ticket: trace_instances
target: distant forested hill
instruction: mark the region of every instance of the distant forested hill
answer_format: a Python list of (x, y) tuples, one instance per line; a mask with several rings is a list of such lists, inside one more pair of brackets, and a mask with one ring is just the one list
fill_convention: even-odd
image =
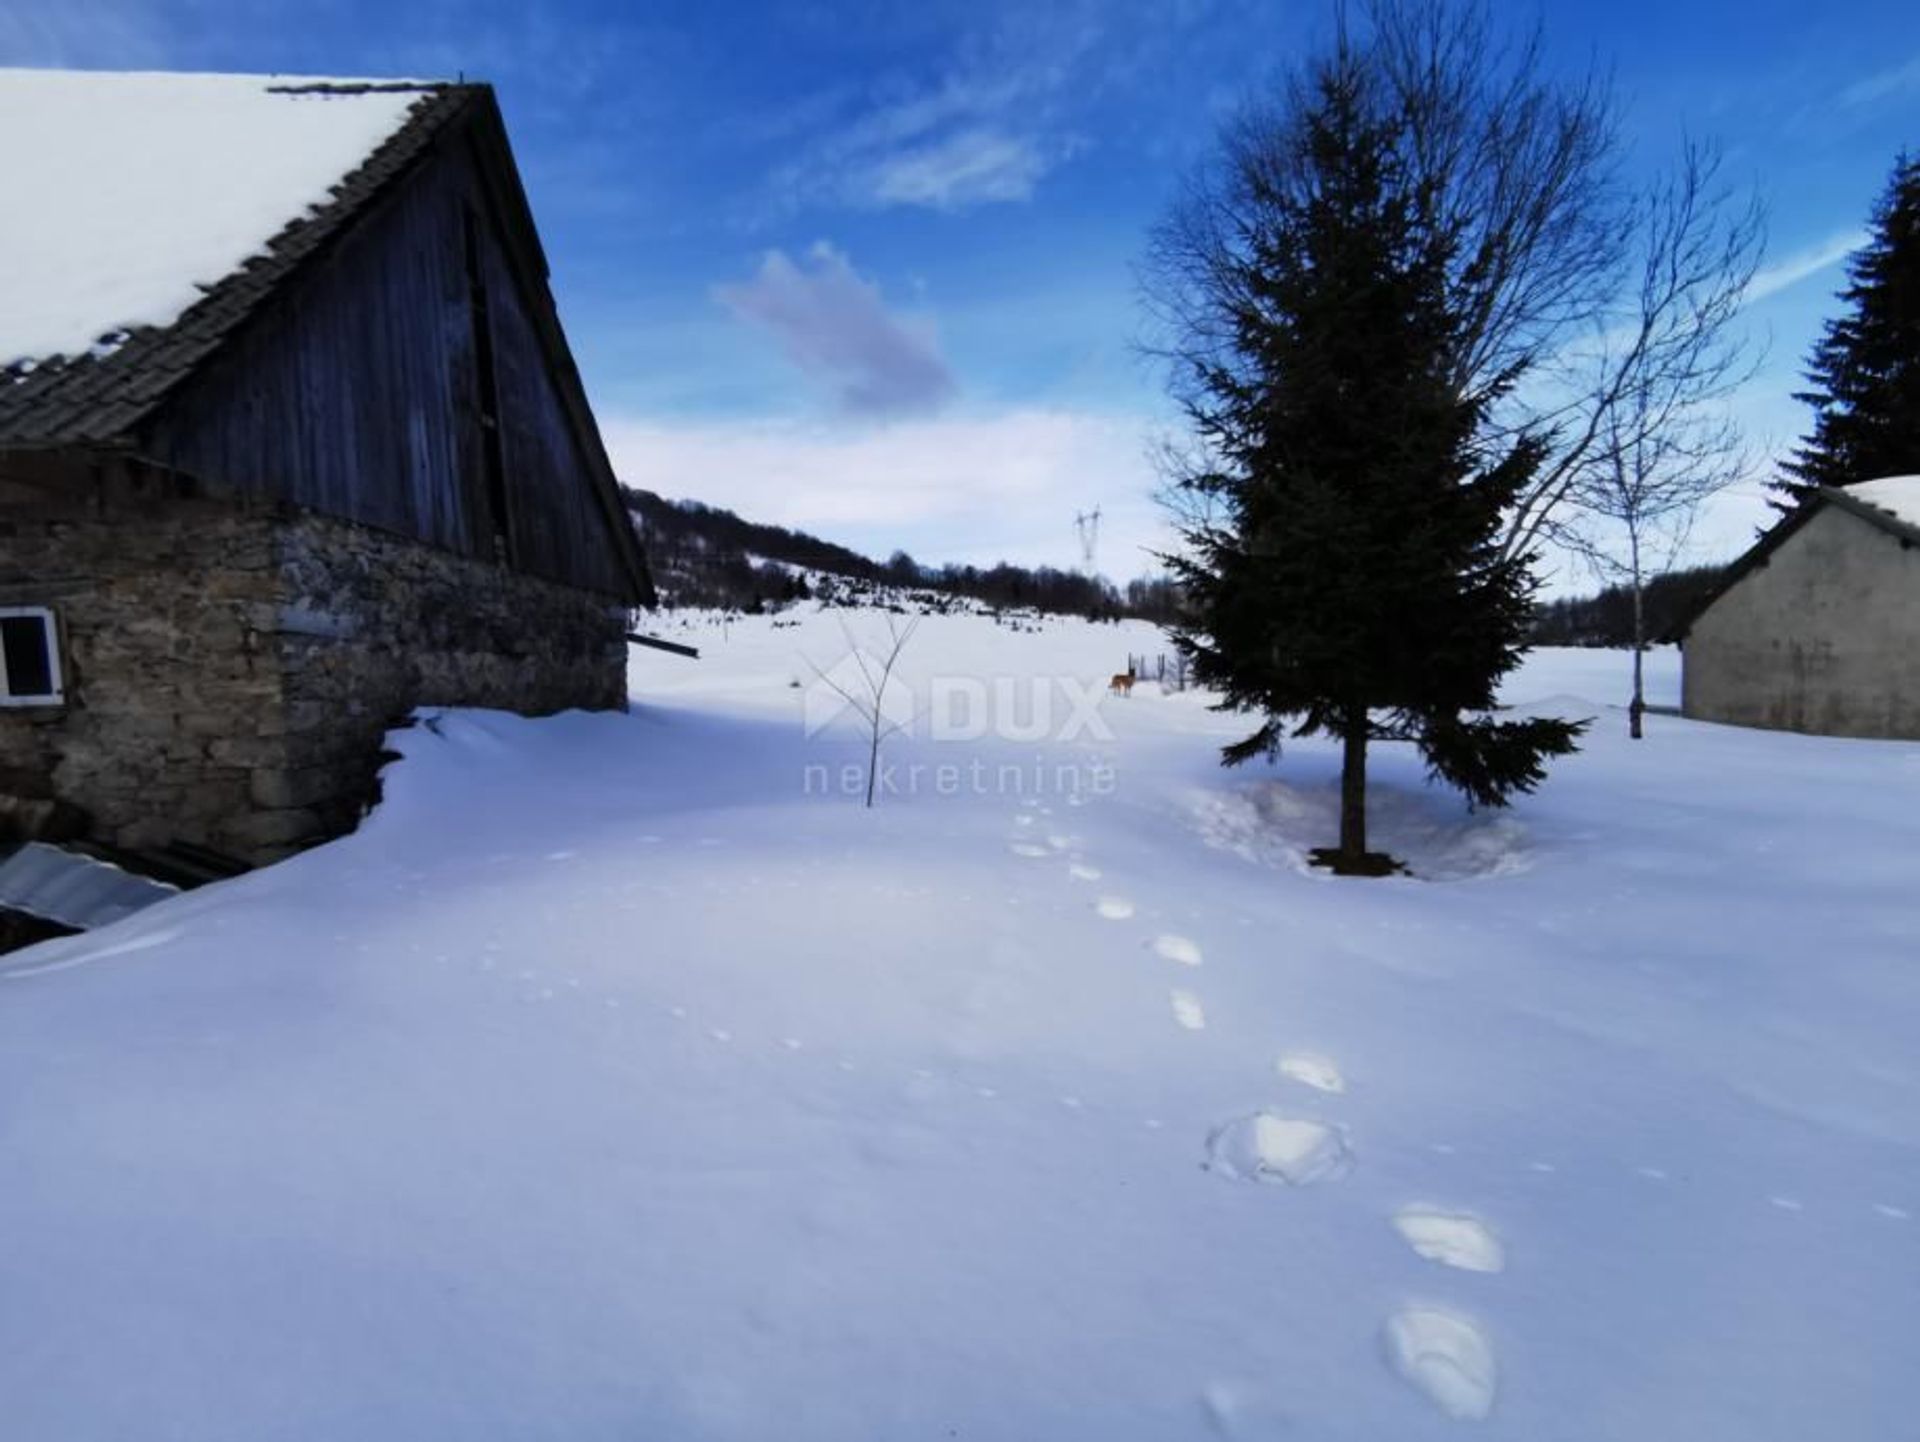
[(735, 608), (756, 612), (811, 597), (815, 588), (801, 572), (823, 573), (858, 581), (932, 591), (972, 599), (991, 607), (1024, 608), (1107, 620), (1130, 616), (1163, 621), (1171, 619), (1177, 599), (1170, 580), (1133, 580), (1123, 591), (1102, 578), (1049, 567), (922, 565), (901, 550), (882, 562), (811, 534), (747, 520), (728, 510), (693, 501), (673, 501), (643, 489), (625, 488), (626, 501), (643, 539), (654, 578), (667, 605)]
[[(1612, 647), (1632, 644), (1631, 591), (1616, 585), (1591, 596), (1546, 602), (1537, 606), (1531, 637), (1535, 645)], [(1679, 620), (1720, 581), (1726, 569), (1720, 565), (1671, 572), (1651, 580), (1646, 590), (1647, 634), (1656, 639), (1667, 637)]]
[[(1177, 615), (1177, 593), (1169, 579), (1138, 579), (1120, 589), (1103, 579), (1050, 567), (923, 565), (901, 550), (884, 562), (802, 531), (751, 521), (729, 510), (689, 500), (669, 500), (645, 489), (623, 488), (628, 506), (643, 537), (654, 578), (667, 605), (762, 611), (814, 598), (816, 586), (804, 573), (968, 598), (994, 608), (1022, 608), (1101, 619), (1136, 617), (1169, 624)], [(1631, 638), (1631, 596), (1624, 588), (1612, 587), (1592, 596), (1547, 602), (1538, 606), (1531, 639), (1537, 645), (1626, 646)], [(1703, 567), (1660, 576), (1648, 587), (1649, 634), (1660, 636), (1722, 576), (1722, 567)]]

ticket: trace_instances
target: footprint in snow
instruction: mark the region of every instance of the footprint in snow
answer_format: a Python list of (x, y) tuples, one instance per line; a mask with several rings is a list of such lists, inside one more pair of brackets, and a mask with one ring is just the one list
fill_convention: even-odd
[(1505, 1255), (1501, 1241), (1491, 1228), (1477, 1218), (1421, 1206), (1408, 1206), (1393, 1217), (1394, 1227), (1415, 1253), (1425, 1259), (1463, 1270), (1485, 1273), (1497, 1273), (1505, 1269)]
[(1074, 863), (1069, 868), (1069, 874), (1073, 879), (1090, 882), (1101, 879), (1102, 873), (1098, 868), (1082, 863)]
[(1204, 1030), (1206, 1025), (1204, 1009), (1200, 999), (1190, 991), (1176, 989), (1170, 993), (1170, 1003), (1175, 1020), (1182, 1028), (1193, 1031)]
[(1305, 1052), (1283, 1054), (1276, 1063), (1276, 1068), (1283, 1076), (1324, 1093), (1341, 1094), (1347, 1089), (1344, 1077), (1336, 1064), (1329, 1058), (1321, 1054)]
[(1185, 937), (1171, 934), (1163, 934), (1153, 939), (1149, 945), (1156, 955), (1165, 960), (1183, 965), (1196, 967), (1202, 964), (1203, 958), (1201, 950), (1197, 944)]
[(1050, 853), (1046, 847), (1032, 843), (1024, 842), (1012, 842), (1009, 848), (1014, 855), (1030, 859), (1047, 857)]
[(1051, 834), (1046, 838), (1047, 846), (1056, 851), (1068, 851), (1072, 846), (1071, 838), (1057, 834)]
[(1290, 1117), (1268, 1110), (1230, 1121), (1209, 1136), (1207, 1168), (1229, 1178), (1301, 1186), (1341, 1179), (1351, 1169), (1353, 1158), (1342, 1128), (1313, 1119)]
[(1497, 1388), (1497, 1370), (1492, 1347), (1479, 1327), (1464, 1316), (1433, 1306), (1410, 1305), (1391, 1316), (1384, 1329), (1383, 1344), (1387, 1362), (1405, 1382), (1426, 1396), (1442, 1413), (1457, 1420), (1484, 1420), (1492, 1410)]
[(1111, 920), (1125, 920), (1133, 917), (1135, 906), (1129, 899), (1110, 895), (1099, 898), (1094, 908), (1101, 917)]

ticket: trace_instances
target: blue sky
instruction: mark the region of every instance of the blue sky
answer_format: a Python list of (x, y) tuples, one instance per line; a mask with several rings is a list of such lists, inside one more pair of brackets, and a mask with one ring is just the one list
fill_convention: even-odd
[[(319, 0), (277, 6), (238, 0), (0, 0), (0, 64), (481, 77), (497, 86), (553, 267), (561, 310), (618, 466), (631, 481), (822, 532), (878, 553), (903, 545), (922, 558), (1077, 563), (1073, 514), (1099, 503), (1108, 517), (1099, 564), (1121, 578), (1150, 568), (1144, 550), (1162, 542), (1146, 445), (1170, 420), (1157, 377), (1134, 353), (1140, 325), (1134, 270), (1145, 233), (1229, 110), (1326, 30), (1328, 6), (1218, 0), (630, 5), (598, 0), (530, 4)], [(1770, 291), (1748, 311), (1769, 359), (1736, 406), (1756, 442), (1775, 451), (1793, 442), (1805, 415), (1788, 397), (1868, 210), (1902, 144), (1920, 148), (1920, 26), (1909, 0), (1810, 5), (1772, 0), (1618, 0), (1545, 12), (1552, 64), (1611, 67), (1622, 99), (1632, 166), (1668, 156), (1685, 130), (1723, 142), (1733, 177), (1758, 187), (1770, 207)], [(1737, 551), (1764, 514), (1757, 480), (1722, 501), (1696, 535), (1702, 557)], [(1498, 6), (1524, 23), (1538, 7)]]

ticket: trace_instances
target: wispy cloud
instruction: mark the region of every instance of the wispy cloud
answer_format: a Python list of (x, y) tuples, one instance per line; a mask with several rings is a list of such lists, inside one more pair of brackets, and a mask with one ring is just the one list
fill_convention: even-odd
[(864, 93), (838, 96), (840, 103), (810, 117), (812, 128), (770, 178), (776, 205), (789, 211), (820, 203), (873, 209), (910, 206), (952, 211), (1030, 199), (1042, 179), (1085, 147), (1073, 124), (1116, 67), (1113, 14), (1096, 2), (1013, 8), (957, 41), (936, 75), (893, 76)]
[[(908, 150), (883, 158), (863, 180), (863, 188), (876, 204), (918, 205), (943, 210), (958, 210), (985, 203), (1029, 200), (1038, 181), (1054, 162), (1034, 138), (1008, 135), (988, 127), (962, 132), (920, 148)], [(1055, 155), (1066, 153), (1063, 147), (1055, 147)]]
[(1856, 107), (1871, 105), (1888, 98), (1920, 90), (1920, 55), (1915, 55), (1902, 64), (1878, 71), (1855, 82), (1840, 92), (1839, 101), (1843, 106)]
[(715, 296), (737, 316), (771, 333), (792, 362), (808, 375), (823, 377), (835, 388), (838, 408), (852, 415), (885, 416), (928, 411), (948, 401), (958, 388), (939, 349), (929, 320), (893, 314), (886, 306), (877, 285), (857, 274), (847, 256), (822, 240), (797, 263), (781, 250), (769, 251), (751, 280), (717, 287)]
[(774, 173), (773, 188), (779, 203), (790, 210), (821, 202), (874, 210), (908, 205), (956, 212), (984, 204), (1027, 201), (1044, 175), (1074, 151), (1071, 138), (1048, 133), (1032, 77), (1014, 72), (989, 79), (956, 79), (873, 106), (846, 123), (823, 130)]
[(1829, 236), (1814, 245), (1758, 271), (1747, 286), (1746, 299), (1748, 303), (1757, 302), (1786, 289), (1840, 262), (1867, 241), (1867, 233), (1863, 228), (1855, 227)]

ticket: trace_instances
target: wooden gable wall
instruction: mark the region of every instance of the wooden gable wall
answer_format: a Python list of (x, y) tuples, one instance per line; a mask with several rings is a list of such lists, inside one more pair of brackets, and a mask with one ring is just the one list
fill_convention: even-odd
[[(597, 434), (583, 439), (542, 336), (540, 306), (556, 331), (537, 246), (514, 213), (519, 196), (482, 157), (496, 141), (482, 112), (453, 126), (336, 243), (292, 279), (213, 361), (179, 387), (141, 439), (146, 454), (219, 490), (276, 499), (419, 539), (466, 555), (505, 558), (518, 570), (630, 600), (640, 599), (586, 447), (598, 447)], [(497, 481), (492, 480), (486, 414), (498, 418)]]

